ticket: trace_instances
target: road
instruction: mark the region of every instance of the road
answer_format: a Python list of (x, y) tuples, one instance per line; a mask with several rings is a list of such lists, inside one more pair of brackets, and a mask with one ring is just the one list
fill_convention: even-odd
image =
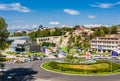
[[(17, 69), (17, 71), (23, 74), (22, 76), (18, 76), (15, 80), (10, 80), (13, 81), (120, 81), (120, 74), (113, 75), (99, 76), (86, 76), (70, 75), (66, 75), (50, 72), (46, 71), (41, 68), (40, 65), (45, 62), (49, 61), (51, 59), (43, 59), (45, 60), (31, 61), (26, 63), (20, 64), (15, 64), (17, 63), (13, 64), (6, 64), (7, 69), (9, 70), (13, 69)], [(30, 73), (28, 69), (32, 69), (30, 71), (32, 70), (33, 73), (30, 75), (28, 74), (24, 74), (24, 72), (27, 73), (26, 72)], [(3, 80), (6, 81), (10, 81), (8, 80)]]

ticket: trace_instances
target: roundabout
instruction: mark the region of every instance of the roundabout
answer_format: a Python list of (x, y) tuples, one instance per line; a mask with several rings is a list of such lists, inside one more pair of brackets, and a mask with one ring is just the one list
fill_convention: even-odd
[(42, 68), (48, 71), (62, 74), (73, 75), (88, 76), (101, 76), (110, 75), (119, 74), (120, 72), (120, 64), (114, 63), (104, 60), (94, 61), (96, 60), (88, 60), (83, 62), (82, 62), (75, 64), (77, 63), (66, 63), (62, 62), (54, 61), (47, 62), (41, 65)]
[[(110, 75), (99, 76), (93, 75), (95, 76), (86, 76), (82, 75), (84, 76), (77, 75), (73, 75), (61, 74), (56, 72), (52, 72), (48, 70), (46, 70), (41, 67), (40, 66), (45, 63), (53, 60), (57, 60), (55, 59), (45, 59), (41, 60), (33, 61), (21, 64), (15, 64), (17, 63), (13, 64), (6, 64), (6, 67), (9, 69), (22, 67), (25, 68), (30, 68), (35, 71), (37, 71), (37, 74), (33, 75), (35, 79), (39, 79), (34, 81), (119, 81), (120, 81), (120, 74), (113, 74), (115, 75), (110, 74)], [(29, 78), (31, 77), (30, 75)], [(27, 80), (30, 81), (31, 81), (31, 80)], [(35, 80), (32, 80), (33, 81)]]

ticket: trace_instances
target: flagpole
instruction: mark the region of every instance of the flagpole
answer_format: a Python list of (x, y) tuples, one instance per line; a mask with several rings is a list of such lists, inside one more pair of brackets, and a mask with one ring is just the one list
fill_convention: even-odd
[(85, 67), (84, 65), (85, 71), (85, 77), (86, 75), (86, 51), (85, 54)]
[(111, 76), (112, 74), (112, 51), (111, 54), (111, 67), (110, 65), (111, 69)]
[(85, 64), (85, 77), (86, 75), (86, 62)]
[(86, 66), (87, 62), (86, 64), (87, 60), (88, 58), (89, 60), (89, 54), (90, 53), (86, 52), (86, 56), (85, 61), (86, 61), (85, 64), (85, 77), (86, 75), (86, 70), (87, 68)]
[(112, 54), (111, 56), (111, 76), (112, 74)]

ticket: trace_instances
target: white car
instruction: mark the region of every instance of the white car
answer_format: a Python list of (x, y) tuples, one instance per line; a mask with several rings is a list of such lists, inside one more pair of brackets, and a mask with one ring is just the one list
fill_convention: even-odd
[(95, 59), (101, 59), (101, 56), (99, 55), (93, 55), (92, 58)]

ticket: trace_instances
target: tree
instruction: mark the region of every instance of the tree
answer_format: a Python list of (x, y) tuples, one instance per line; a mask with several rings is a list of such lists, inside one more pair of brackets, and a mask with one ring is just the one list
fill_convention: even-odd
[(103, 30), (100, 28), (96, 29), (96, 31), (94, 33), (95, 37), (101, 37), (105, 36), (105, 34), (104, 30)]
[(29, 35), (31, 40), (35, 40), (35, 39), (37, 36), (36, 32), (31, 32)]
[(55, 43), (45, 42), (44, 41), (41, 45), (43, 48), (43, 46), (50, 47), (50, 46), (55, 47), (57, 45)]
[(55, 31), (52, 31), (51, 34), (53, 36), (61, 36), (62, 34), (62, 30), (59, 28), (55, 28), (54, 27)]
[(107, 27), (103, 26), (102, 25), (100, 29), (103, 31), (104, 31), (105, 34), (108, 34), (109, 33), (109, 29)]
[(63, 41), (63, 37), (61, 37), (59, 41), (59, 45), (60, 47)]
[(109, 34), (116, 34), (117, 32), (117, 26), (113, 26), (109, 28)]
[(5, 59), (1, 53), (1, 51), (5, 49), (7, 44), (7, 41), (6, 41), (8, 37), (9, 34), (7, 30), (7, 25), (4, 19), (5, 18), (0, 17), (0, 68), (3, 68), (4, 66), (4, 62), (3, 64), (4, 59)]
[(69, 55), (71, 49), (73, 46), (75, 41), (75, 37), (73, 35), (71, 31), (70, 34), (70, 35), (68, 39), (67, 46), (67, 51)]

